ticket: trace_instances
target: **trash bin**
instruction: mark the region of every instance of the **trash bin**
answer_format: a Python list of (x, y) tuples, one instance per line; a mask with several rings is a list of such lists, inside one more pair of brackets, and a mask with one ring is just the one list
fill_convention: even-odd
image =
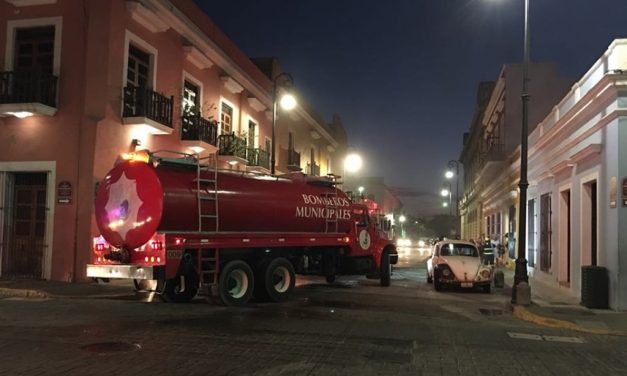
[(581, 304), (588, 308), (607, 309), (609, 304), (609, 283), (608, 272), (605, 267), (597, 266), (582, 266)]

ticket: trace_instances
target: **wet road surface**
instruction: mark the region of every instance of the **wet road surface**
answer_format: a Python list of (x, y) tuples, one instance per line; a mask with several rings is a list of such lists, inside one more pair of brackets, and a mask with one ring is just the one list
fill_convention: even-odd
[(284, 304), (254, 303), (242, 308), (217, 307), (198, 298), (191, 304), (146, 303), (131, 299), (104, 299), (0, 300), (0, 375), (133, 375), (142, 374), (177, 375), (458, 375), (564, 375), (627, 375), (627, 339), (618, 337), (596, 336), (543, 328), (515, 320), (507, 310), (507, 296), (496, 288), (491, 295), (473, 291), (450, 291), (438, 293), (426, 281), (425, 259), (429, 256), (426, 249), (408, 248), (399, 250), (400, 257), (390, 288), (381, 288), (376, 280), (346, 277), (331, 286), (319, 278), (301, 279), (292, 299)]

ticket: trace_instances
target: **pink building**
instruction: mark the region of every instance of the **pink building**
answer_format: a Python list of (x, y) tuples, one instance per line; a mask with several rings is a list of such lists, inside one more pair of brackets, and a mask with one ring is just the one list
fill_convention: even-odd
[(272, 81), (190, 0), (103, 0), (9, 0), (0, 2), (0, 49), (4, 57), (4, 68), (0, 76), (0, 226), (0, 276), (22, 276), (67, 281), (84, 280), (84, 265), (89, 262), (92, 237), (97, 234), (93, 213), (94, 194), (98, 183), (122, 153), (137, 149), (168, 150), (205, 156), (219, 150), (219, 164), (225, 168), (269, 172), (271, 131)]

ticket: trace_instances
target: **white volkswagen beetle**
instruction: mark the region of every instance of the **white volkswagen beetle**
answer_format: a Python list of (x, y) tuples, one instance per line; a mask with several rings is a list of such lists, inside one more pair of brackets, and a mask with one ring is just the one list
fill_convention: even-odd
[(476, 245), (470, 242), (455, 240), (446, 240), (437, 242), (433, 247), (432, 255), (427, 261), (427, 281), (434, 284), (435, 291), (441, 291), (443, 286), (453, 286), (465, 288), (481, 287), (486, 293), (490, 293), (491, 285), (492, 271), (491, 267), (483, 264), (480, 253)]

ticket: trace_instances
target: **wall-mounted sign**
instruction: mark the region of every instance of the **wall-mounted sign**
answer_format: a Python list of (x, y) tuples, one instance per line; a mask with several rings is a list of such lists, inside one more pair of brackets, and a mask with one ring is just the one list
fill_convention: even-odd
[(611, 177), (609, 185), (609, 204), (610, 208), (616, 208), (617, 206), (617, 178), (615, 177)]
[(57, 203), (60, 204), (70, 204), (72, 201), (72, 186), (70, 182), (68, 181), (62, 181), (58, 184), (57, 191)]
[(624, 207), (627, 207), (627, 178), (624, 178), (623, 181), (622, 188), (623, 192), (622, 196), (623, 204)]

